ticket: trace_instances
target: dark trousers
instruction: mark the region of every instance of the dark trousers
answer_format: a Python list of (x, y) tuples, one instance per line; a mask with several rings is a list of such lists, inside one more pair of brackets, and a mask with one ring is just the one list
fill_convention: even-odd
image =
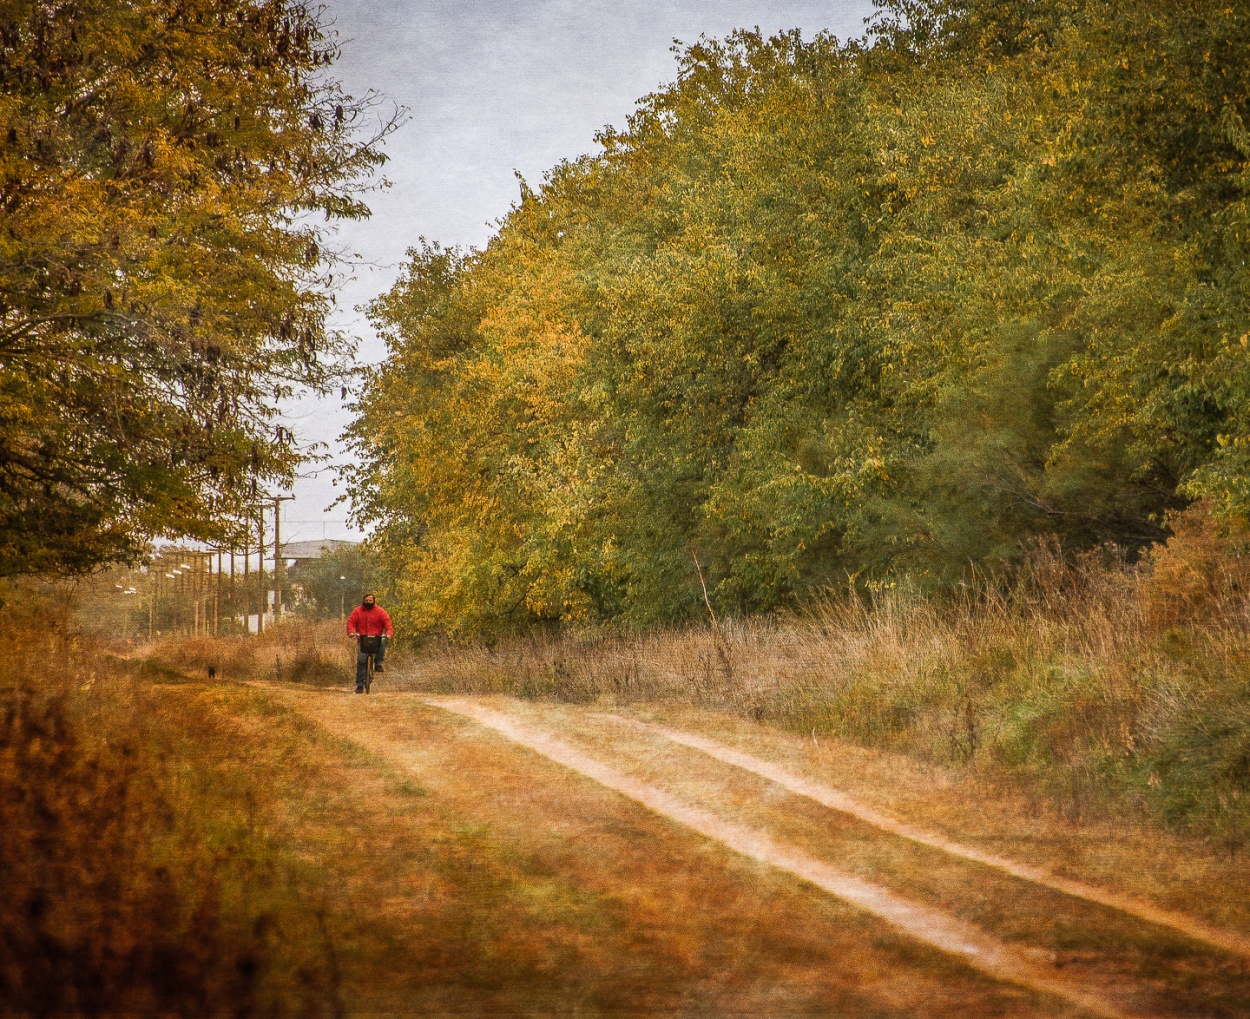
[(368, 654), (373, 654), (375, 666), (383, 663), (387, 641), (382, 637), (376, 637), (362, 636), (359, 640), (357, 663), (356, 684), (359, 689), (364, 687), (367, 665)]

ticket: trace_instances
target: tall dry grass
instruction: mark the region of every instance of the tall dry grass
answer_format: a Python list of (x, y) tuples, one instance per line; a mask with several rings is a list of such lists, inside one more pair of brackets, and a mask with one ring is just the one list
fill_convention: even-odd
[(572, 701), (675, 701), (736, 713), (804, 734), (830, 735), (983, 772), (1042, 792), (1073, 819), (1092, 813), (1143, 816), (1196, 830), (1237, 852), (1250, 829), (1250, 566), (1243, 529), (1213, 520), (1200, 507), (1176, 522), (1173, 540), (1134, 566), (1105, 551), (1072, 560), (1040, 545), (1012, 578), (980, 577), (950, 597), (934, 600), (904, 586), (879, 590), (870, 597), (825, 597), (798, 614), (628, 635), (597, 632), (534, 636), (488, 646), (427, 645), (390, 679), (406, 688), (442, 692), (489, 692)]
[(220, 746), (196, 744), (196, 721), (150, 695), (150, 684), (136, 680), (132, 664), (110, 655), (107, 646), (60, 629), (49, 630), (39, 606), (25, 596), (0, 611), (6, 647), (0, 662), (0, 948), (0, 1011), (7, 1015), (230, 1014), (334, 1013), (338, 1007), (323, 944), (280, 945), (276, 931), (297, 942), (303, 932), (289, 918), (310, 912), (296, 897), (258, 832), (240, 817), (235, 804), (215, 790), (210, 777)]
[[(391, 651), (382, 689), (504, 694), (576, 702), (675, 702), (735, 713), (806, 735), (830, 735), (963, 768), (1042, 794), (1073, 820), (1090, 814), (1144, 817), (1193, 830), (1239, 852), (1250, 831), (1250, 530), (1243, 524), (1217, 521), (1200, 505), (1173, 522), (1174, 537), (1134, 565), (1107, 549), (1074, 559), (1040, 544), (1013, 575), (976, 577), (953, 594), (934, 599), (904, 585), (880, 588), (869, 596), (829, 594), (794, 614), (629, 633), (593, 630), (557, 634), (547, 631), (492, 644), (468, 645), (432, 641)], [(166, 641), (150, 649), (151, 661), (184, 672), (347, 686), (354, 672), (353, 650), (337, 623), (293, 620), (258, 638)]]
[(356, 647), (345, 634), (343, 624), (337, 621), (316, 621), (296, 617), (271, 628), (259, 636), (192, 637), (163, 640), (148, 646), (142, 652), (149, 663), (199, 677), (210, 674), (221, 679), (290, 682), (319, 686), (343, 684), (354, 676)]

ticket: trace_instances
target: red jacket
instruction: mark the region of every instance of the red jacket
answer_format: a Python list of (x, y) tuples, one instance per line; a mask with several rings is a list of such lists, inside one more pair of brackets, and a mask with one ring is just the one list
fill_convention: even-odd
[(358, 605), (350, 615), (347, 621), (347, 635), (377, 636), (383, 634), (388, 638), (393, 638), (393, 626), (390, 618), (386, 611), (376, 604), (372, 609), (367, 609), (362, 605)]

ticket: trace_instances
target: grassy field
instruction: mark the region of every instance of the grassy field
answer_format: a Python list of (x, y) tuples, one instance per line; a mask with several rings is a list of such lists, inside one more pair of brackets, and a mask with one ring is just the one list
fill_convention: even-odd
[(870, 597), (820, 599), (800, 615), (656, 632), (639, 637), (590, 634), (552, 639), (541, 636), (491, 647), (426, 649), (404, 673), (409, 688), (445, 692), (502, 693), (570, 702), (675, 703), (711, 708), (815, 738), (831, 736), (974, 772), (985, 782), (1009, 783), (1067, 818), (1142, 820), (1207, 839), (1234, 855), (1243, 851), (1250, 826), (1250, 664), (1250, 571), (1239, 541), (1208, 521), (1180, 521), (1176, 537), (1149, 560), (1132, 568), (1100, 554), (1072, 563), (1042, 547), (1011, 581), (985, 578), (955, 598), (935, 601), (903, 588), (883, 588)]
[(268, 794), (241, 757), (225, 752), (214, 718), (168, 701), (180, 677), (110, 656), (104, 648), (69, 638), (39, 639), (19, 614), (6, 609), (4, 621), (16, 637), (0, 671), (4, 690), (0, 728), (0, 811), (6, 837), (0, 841), (0, 862), (7, 879), (0, 883), (0, 998), (8, 1012), (38, 1014), (165, 1013), (320, 1013), (332, 1009), (338, 991), (321, 922), (328, 906), (298, 890), (316, 886), (299, 860), (274, 848), (261, 817)]
[[(466, 743), (461, 724), (424, 713), (407, 723), (421, 731), (421, 761), (398, 762), (292, 708), (280, 692), (225, 681), (205, 682), (145, 660), (125, 660), (67, 641), (46, 668), (22, 656), (9, 660), (0, 758), (5, 788), (3, 864), (11, 877), (0, 896), (4, 948), (0, 990), (5, 1012), (21, 1014), (207, 1014), (652, 1015), (756, 1014), (767, 1006), (804, 1014), (905, 1015), (925, 1006), (949, 1014), (1039, 1014), (1029, 995), (993, 983), (887, 932), (835, 900), (814, 899), (798, 884), (690, 839), (604, 793), (589, 796), (503, 748)], [(797, 926), (777, 931), (779, 914)]]
[[(489, 704), (636, 779), (978, 929), (1076, 989), (1091, 988), (1125, 1010), (1089, 1013), (1029, 984), (994, 979), (776, 868), (765, 866), (413, 695), (388, 691), (364, 699), (330, 687), (201, 679), (95, 656), (70, 674), (72, 689), (18, 701), (80, 768), (72, 772), (6, 766), (8, 854), (29, 865), (7, 889), (5, 1001), (9, 1011), (30, 1014), (164, 1013), (640, 1016), (644, 1015), (1059, 1016), (1088, 1014), (1236, 1016), (1250, 1006), (1250, 969), (1245, 960), (1121, 912), (1081, 901), (877, 831), (632, 726), (650, 720), (705, 733), (848, 791), (866, 803), (968, 842), (1179, 910), (1225, 930), (1250, 932), (1250, 888), (1239, 864), (1179, 834), (1039, 817), (1026, 802), (982, 789), (967, 769), (946, 768), (832, 739), (812, 742), (730, 714), (676, 704), (617, 706), (488, 699)], [(129, 820), (110, 827), (118, 811), (80, 776), (125, 761), (114, 790)], [(50, 775), (61, 793), (78, 785), (73, 805), (14, 816), (15, 802), (49, 794)], [(31, 819), (56, 816), (52, 832)]]
[(1240, 548), (1228, 533), (1206, 524), (1185, 528), (1144, 566), (1091, 558), (1074, 564), (1042, 551), (1012, 584), (986, 581), (943, 603), (898, 588), (814, 603), (804, 615), (639, 634), (539, 634), (495, 646), (397, 645), (376, 698), (350, 697), (352, 653), (337, 624), (288, 623), (261, 639), (181, 640), (138, 649), (35, 628), (35, 601), (18, 597), (0, 615), (15, 639), (0, 666), (0, 944), (0, 1001), (10, 1014), (328, 1014), (394, 1012), (477, 1015), (800, 1014), (1069, 1014), (1038, 994), (994, 983), (786, 876), (770, 872), (424, 704), (420, 694), (511, 695), (499, 705), (619, 769), (906, 895), (1161, 1013), (1236, 1015), (1250, 999), (1245, 965), (1158, 931), (852, 824), (748, 776), (636, 735), (608, 715), (701, 731), (849, 791), (872, 807), (967, 842), (1241, 932), (1250, 932), (1250, 883), (1244, 874), (1250, 707), (1250, 629)]

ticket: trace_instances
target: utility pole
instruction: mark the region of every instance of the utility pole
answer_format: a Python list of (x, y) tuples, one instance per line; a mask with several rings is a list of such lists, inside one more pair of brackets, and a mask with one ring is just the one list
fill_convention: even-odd
[[(222, 574), (222, 551), (219, 547), (217, 551), (216, 578), (213, 595), (214, 605), (214, 614), (213, 637), (219, 636), (219, 632), (221, 612)], [(211, 553), (210, 555), (210, 568), (211, 566)]]
[(264, 617), (268, 592), (264, 574), (264, 540), (263, 504), (258, 503), (256, 507), (257, 511), (258, 533), (258, 558), (260, 598), (258, 609), (258, 636), (263, 635), (264, 631)]
[(251, 595), (250, 580), (250, 554), (251, 550), (250, 521), (250, 514), (245, 512), (243, 531), (243, 564), (244, 574), (242, 586), (243, 596), (242, 602), (244, 627), (246, 635), (251, 636), (250, 621), (250, 599)]
[(281, 584), (281, 577), (283, 562), (281, 555), (280, 524), (280, 511), (282, 502), (294, 500), (294, 496), (273, 496), (275, 519), (275, 543), (274, 547), (275, 569), (275, 625), (282, 617)]

